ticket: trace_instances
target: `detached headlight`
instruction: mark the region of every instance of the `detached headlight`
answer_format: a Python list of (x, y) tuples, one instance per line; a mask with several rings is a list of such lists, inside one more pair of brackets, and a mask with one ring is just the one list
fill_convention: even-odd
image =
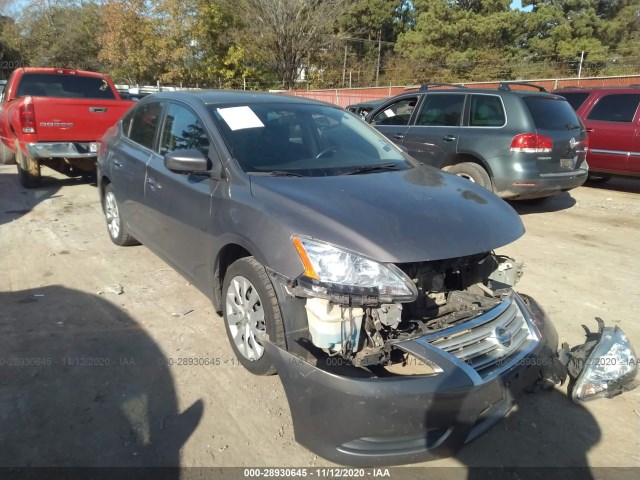
[(303, 277), (309, 284), (306, 289), (311, 293), (320, 295), (327, 294), (361, 295), (367, 297), (377, 297), (381, 303), (408, 302), (415, 300), (417, 296), (417, 289), (411, 280), (398, 268), (394, 265), (385, 265), (354, 253), (331, 245), (326, 243), (302, 237), (293, 237), (292, 241), (305, 269)]
[(604, 327), (602, 320), (597, 319), (600, 327), (597, 334), (587, 333), (587, 343), (574, 348), (569, 355), (570, 360), (567, 369), (573, 381), (569, 392), (573, 401), (577, 403), (603, 397), (611, 397), (636, 387), (634, 380), (637, 372), (637, 360), (633, 349), (624, 333), (617, 327)]

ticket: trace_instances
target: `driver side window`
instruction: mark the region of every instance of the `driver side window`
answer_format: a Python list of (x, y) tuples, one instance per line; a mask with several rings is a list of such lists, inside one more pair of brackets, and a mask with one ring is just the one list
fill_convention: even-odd
[(185, 107), (177, 104), (170, 104), (168, 108), (162, 130), (162, 133), (159, 145), (159, 154), (164, 156), (166, 154), (178, 150), (199, 150), (203, 155), (207, 156), (209, 152), (210, 142), (205, 129), (202, 123), (195, 114)]
[(394, 103), (389, 106), (382, 111), (375, 115), (371, 122), (375, 125), (408, 125), (410, 119), (417, 102), (417, 97), (412, 97), (408, 98), (405, 98)]

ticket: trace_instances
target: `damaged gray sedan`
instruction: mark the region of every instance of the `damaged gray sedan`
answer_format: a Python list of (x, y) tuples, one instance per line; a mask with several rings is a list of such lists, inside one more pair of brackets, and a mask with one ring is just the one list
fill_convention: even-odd
[[(450, 455), (503, 418), (521, 392), (552, 387), (570, 374), (571, 395), (576, 402), (616, 394), (631, 386), (637, 372), (631, 347), (621, 330), (602, 327), (582, 347), (558, 349), (557, 331), (536, 301), (513, 290), (523, 266), (513, 259), (495, 254), (494, 249), (515, 241), (525, 230), (514, 209), (493, 194), (467, 180), (418, 163), (353, 115), (331, 106), (303, 99), (239, 92), (171, 93), (148, 96), (137, 104), (104, 136), (98, 156), (99, 189), (110, 237), (117, 245), (145, 244), (210, 297), (223, 318), (231, 346), (242, 365), (255, 374), (280, 374), (289, 402), (297, 441), (311, 450), (337, 463), (367, 466), (409, 463)], [(598, 361), (614, 356), (616, 364)]]

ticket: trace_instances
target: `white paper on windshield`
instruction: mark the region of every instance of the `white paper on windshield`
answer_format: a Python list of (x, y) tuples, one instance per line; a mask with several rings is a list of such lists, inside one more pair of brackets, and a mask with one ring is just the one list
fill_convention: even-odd
[(232, 131), (244, 129), (264, 127), (264, 125), (254, 112), (247, 106), (238, 106), (240, 107), (218, 108), (217, 110)]
[(395, 112), (391, 109), (388, 109), (384, 111), (384, 112), (387, 118), (395, 116)]

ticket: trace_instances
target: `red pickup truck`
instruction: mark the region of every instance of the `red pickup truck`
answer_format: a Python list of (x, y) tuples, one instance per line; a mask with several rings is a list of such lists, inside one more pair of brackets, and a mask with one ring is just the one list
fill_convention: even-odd
[(69, 176), (92, 175), (96, 168), (95, 161), (100, 139), (107, 129), (116, 123), (134, 102), (122, 100), (110, 78), (103, 74), (78, 70), (51, 68), (22, 68), (15, 70), (7, 82), (0, 105), (0, 163), (16, 163), (21, 184), (27, 188), (36, 187), (40, 182), (40, 168), (44, 165)]

